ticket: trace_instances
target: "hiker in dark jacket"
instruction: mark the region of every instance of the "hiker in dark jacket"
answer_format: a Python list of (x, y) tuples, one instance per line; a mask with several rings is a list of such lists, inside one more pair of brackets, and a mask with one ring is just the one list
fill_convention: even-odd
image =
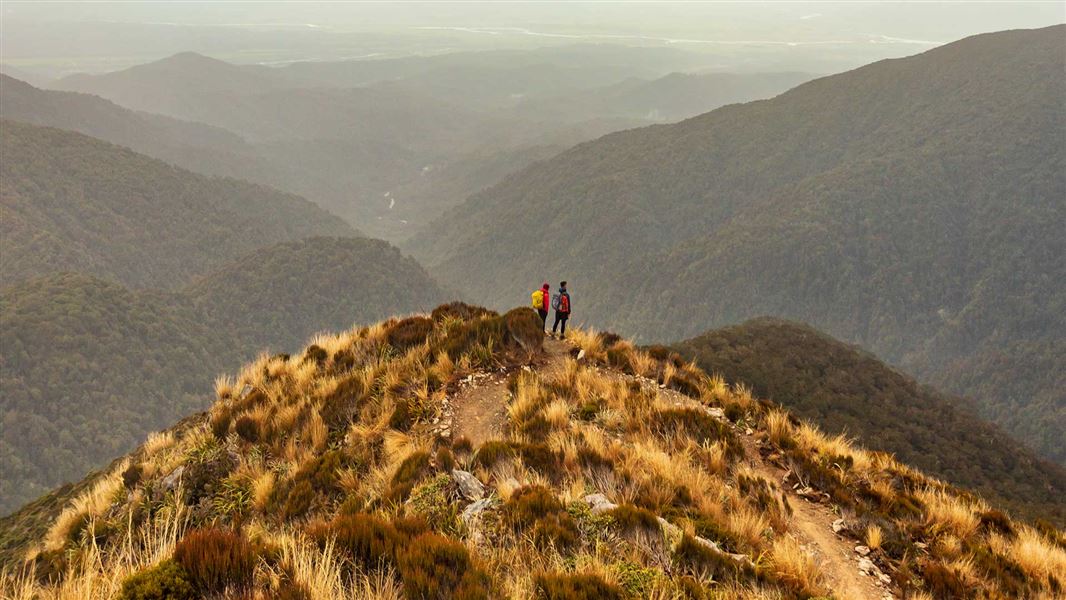
[(552, 299), (552, 306), (555, 311), (555, 320), (553, 325), (552, 336), (554, 337), (561, 323), (561, 329), (559, 335), (560, 339), (565, 339), (566, 324), (571, 312), (571, 301), (569, 293), (566, 287), (568, 282), (564, 281), (560, 283), (559, 291)]

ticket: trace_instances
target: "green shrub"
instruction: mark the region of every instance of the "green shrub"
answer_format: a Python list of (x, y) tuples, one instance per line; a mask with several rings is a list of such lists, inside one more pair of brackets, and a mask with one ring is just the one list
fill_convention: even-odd
[(210, 426), (212, 433), (217, 439), (222, 440), (228, 435), (230, 426), (232, 421), (232, 409), (224, 407), (212, 413), (210, 420)]
[(389, 344), (397, 349), (404, 350), (423, 343), (433, 331), (434, 323), (432, 319), (422, 316), (414, 316), (403, 319), (391, 326), (386, 335), (386, 339)]
[(234, 425), (234, 429), (239, 436), (246, 441), (252, 443), (258, 442), (260, 437), (259, 432), (259, 424), (257, 420), (247, 415), (241, 415), (236, 421)]
[(623, 592), (621, 588), (604, 580), (598, 575), (588, 574), (542, 573), (535, 576), (535, 586), (539, 596), (547, 600), (622, 600)]
[(408, 431), (414, 423), (413, 415), (411, 414), (410, 405), (408, 401), (404, 399), (397, 399), (393, 411), (390, 416), (389, 423), (390, 427), (399, 431)]
[(655, 534), (662, 530), (655, 514), (645, 509), (629, 504), (622, 504), (608, 512), (616, 527), (626, 533)]
[(513, 493), (504, 508), (504, 521), (517, 531), (527, 532), (532, 538), (534, 544), (539, 548), (555, 547), (559, 549), (566, 549), (576, 546), (580, 540), (580, 531), (576, 523), (550, 489), (540, 486), (533, 485), (521, 487)]
[(344, 552), (358, 565), (364, 568), (373, 569), (394, 565), (397, 547), (405, 540), (405, 536), (386, 520), (376, 516), (364, 513), (339, 515), (333, 522), (326, 526), (312, 529), (311, 535), (321, 544), (333, 537), (336, 541), (336, 547)]
[(508, 442), (496, 440), (490, 440), (485, 442), (479, 447), (473, 460), (475, 464), (490, 469), (500, 462), (514, 457), (515, 453), (512, 445)]
[(215, 528), (192, 530), (175, 546), (174, 559), (188, 574), (190, 581), (197, 590), (204, 594), (219, 593), (229, 588), (239, 590), (248, 588), (251, 584), (257, 559), (254, 549), (240, 533), (229, 529)]
[(310, 509), (315, 497), (315, 494), (310, 482), (307, 480), (302, 480), (297, 482), (290, 488), (285, 500), (282, 511), (284, 519), (294, 519), (304, 516)]
[(470, 556), (468, 550), (462, 543), (434, 533), (425, 533), (411, 540), (397, 556), (398, 570), (403, 582), (403, 590), (406, 598), (412, 600), (488, 600), (491, 588), (489, 578)]
[(406, 500), (414, 486), (430, 472), (430, 454), (425, 451), (417, 451), (408, 456), (401, 464), (392, 478), (390, 487), (384, 494), (385, 499), (394, 502), (401, 502)]
[(554, 481), (558, 480), (562, 475), (562, 463), (560, 455), (545, 444), (526, 444), (516, 444), (516, 450), (523, 463), (529, 468), (541, 474)]
[(328, 351), (318, 345), (312, 344), (306, 348), (303, 358), (303, 362), (314, 362), (320, 367), (322, 367), (329, 357)]
[(294, 482), (307, 481), (315, 492), (328, 495), (339, 491), (336, 474), (344, 465), (343, 456), (341, 452), (334, 450), (310, 459), (301, 466), (294, 476)]
[(153, 567), (141, 570), (125, 578), (118, 596), (118, 600), (194, 600), (198, 596), (189, 580), (186, 572), (176, 561), (168, 559), (161, 562)]
[(537, 312), (528, 307), (520, 307), (511, 310), (504, 315), (503, 319), (509, 336), (513, 339), (524, 349), (528, 351), (536, 350), (541, 348), (545, 337), (543, 325)]
[(465, 321), (484, 316), (499, 316), (496, 312), (480, 306), (472, 305), (461, 302), (452, 302), (452, 303), (441, 305), (434, 309), (431, 314), (432, 320), (438, 322), (442, 321), (448, 318), (456, 318)]

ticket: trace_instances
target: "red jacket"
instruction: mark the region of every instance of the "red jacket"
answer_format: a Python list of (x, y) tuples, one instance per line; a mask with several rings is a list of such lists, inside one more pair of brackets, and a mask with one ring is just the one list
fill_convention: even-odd
[(543, 293), (542, 296), (542, 304), (545, 311), (549, 310), (550, 304), (550, 299), (551, 295), (549, 286), (544, 286), (540, 289)]

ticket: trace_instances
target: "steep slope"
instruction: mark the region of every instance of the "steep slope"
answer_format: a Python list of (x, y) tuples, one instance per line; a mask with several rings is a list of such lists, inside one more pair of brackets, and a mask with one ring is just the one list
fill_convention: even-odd
[(268, 247), (245, 256), (191, 285), (186, 291), (191, 300), (215, 322), (227, 323), (238, 330), (239, 338), (256, 348), (263, 347), (292, 349), (317, 331), (342, 329), (354, 323), (373, 323), (388, 315), (427, 310), (443, 301), (447, 295), (413, 259), (401, 255), (398, 249), (383, 241), (353, 238), (312, 238)]
[(76, 271), (113, 279), (133, 287), (175, 288), (252, 249), (277, 242), (315, 235), (355, 236), (356, 232), (337, 218), (301, 198), (237, 180), (204, 177), (93, 138), (70, 132), (4, 120), (0, 124), (3, 131), (0, 197), (2, 201), (0, 278), (5, 282), (57, 271)]
[(206, 406), (211, 378), (260, 352), (291, 351), (316, 331), (372, 323), (390, 314), (423, 310), (440, 301), (445, 295), (418, 265), (384, 242), (360, 238), (315, 238), (275, 245), (244, 256), (179, 293), (134, 291), (81, 274), (53, 274), (0, 288), (0, 326), (4, 340), (0, 352), (0, 396), (3, 400), (0, 458), (4, 465), (0, 496), (0, 512), (5, 514), (56, 485), (74, 480), (129, 449), (149, 431)]
[[(575, 332), (576, 346), (560, 342), (544, 345), (536, 313), (524, 308), (501, 315), (454, 303), (424, 315), (317, 339), (302, 354), (259, 358), (233, 379), (219, 381), (215, 406), (160, 434), (92, 481), (58, 514), (53, 507), (70, 489), (2, 521), (0, 533), (10, 565), (26, 555), (31, 571), (0, 574), (0, 593), (32, 596), (71, 588), (89, 596), (117, 594), (119, 598), (270, 597), (454, 599), (523, 598), (803, 598), (837, 596), (864, 600), (898, 596), (952, 598), (1039, 597), (1055, 594), (1066, 562), (1061, 530), (1028, 526), (883, 454), (871, 453), (789, 421), (789, 417), (666, 353), (658, 358), (614, 337)], [(507, 416), (494, 436), (475, 447), (464, 437), (452, 438), (454, 406), (476, 401), (502, 381), (507, 392), (496, 400)]]
[(78, 479), (110, 458), (128, 451), (146, 433), (205, 406), (206, 381), (225, 368), (239, 364), (247, 355), (234, 351), (233, 340), (223, 331), (210, 326), (189, 303), (153, 293), (132, 292), (116, 284), (77, 274), (55, 274), (0, 289), (0, 328), (4, 336), (0, 361), (4, 435), (0, 439), (4, 473), (0, 490), (0, 509), (5, 513), (61, 483)]
[[(1066, 123), (1063, 26), (976, 36), (909, 58), (885, 61), (805, 84), (770, 100), (726, 107), (678, 124), (617, 133), (580, 146), (531, 168), (478, 195), (412, 239), (411, 250), (445, 280), (464, 280), (470, 296), (504, 306), (525, 295), (526, 288), (548, 276), (572, 281), (579, 317), (635, 332), (643, 339), (669, 340), (697, 334), (699, 325), (725, 325), (766, 313), (800, 319), (845, 340), (856, 343), (956, 393), (984, 392), (977, 400), (986, 416), (1017, 406), (1026, 424), (1002, 420), (1018, 436), (1039, 430), (1038, 449), (1061, 462), (1063, 449), (1051, 437), (1066, 426), (1053, 408), (1062, 405), (1062, 390), (1049, 375), (1020, 383), (1034, 394), (1022, 395), (988, 384), (1010, 376), (1005, 367), (1035, 353), (1061, 373), (1066, 324), (1063, 313), (1066, 244), (1058, 232), (1066, 227)], [(989, 369), (964, 381), (959, 375), (959, 364), (983, 364)]]
[(808, 326), (776, 319), (763, 318), (718, 330), (672, 345), (673, 349), (708, 372), (722, 375), (729, 382), (741, 382), (751, 385), (755, 394), (780, 403), (799, 418), (811, 421), (828, 433), (853, 436), (866, 448), (892, 453), (900, 460), (1032, 517), (1052, 518), (1059, 523), (1066, 522), (1066, 509), (1061, 500), (1066, 494), (1066, 469), (1042, 459), (993, 425), (973, 415), (973, 405), (923, 386), (856, 347), (846, 345)]

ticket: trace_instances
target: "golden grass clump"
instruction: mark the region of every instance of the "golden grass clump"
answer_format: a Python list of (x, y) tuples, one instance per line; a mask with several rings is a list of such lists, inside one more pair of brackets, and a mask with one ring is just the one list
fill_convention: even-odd
[(821, 595), (823, 588), (821, 575), (814, 557), (803, 549), (795, 539), (790, 536), (784, 536), (774, 541), (770, 555), (770, 559), (774, 567), (776, 575), (792, 587), (805, 593), (814, 596)]
[(1031, 576), (1040, 580), (1045, 580), (1053, 575), (1061, 579), (1066, 572), (1066, 551), (1062, 547), (1051, 543), (1037, 531), (1029, 527), (1022, 527), (1010, 547), (1008, 556), (1018, 564)]
[(70, 542), (76, 541), (75, 537), (91, 520), (100, 516), (111, 507), (120, 492), (124, 490), (122, 474), (129, 466), (128, 459), (121, 462), (118, 467), (102, 477), (88, 490), (76, 498), (62, 511), (45, 537), (45, 547), (49, 550), (60, 550)]
[(963, 539), (967, 538), (975, 532), (980, 524), (980, 520), (976, 511), (987, 509), (987, 507), (975, 507), (961, 497), (947, 493), (942, 490), (921, 490), (915, 495), (925, 504), (926, 524), (935, 531), (942, 531)]
[(883, 531), (877, 524), (871, 524), (866, 527), (865, 538), (866, 544), (870, 549), (875, 550), (880, 549), (883, 539)]

